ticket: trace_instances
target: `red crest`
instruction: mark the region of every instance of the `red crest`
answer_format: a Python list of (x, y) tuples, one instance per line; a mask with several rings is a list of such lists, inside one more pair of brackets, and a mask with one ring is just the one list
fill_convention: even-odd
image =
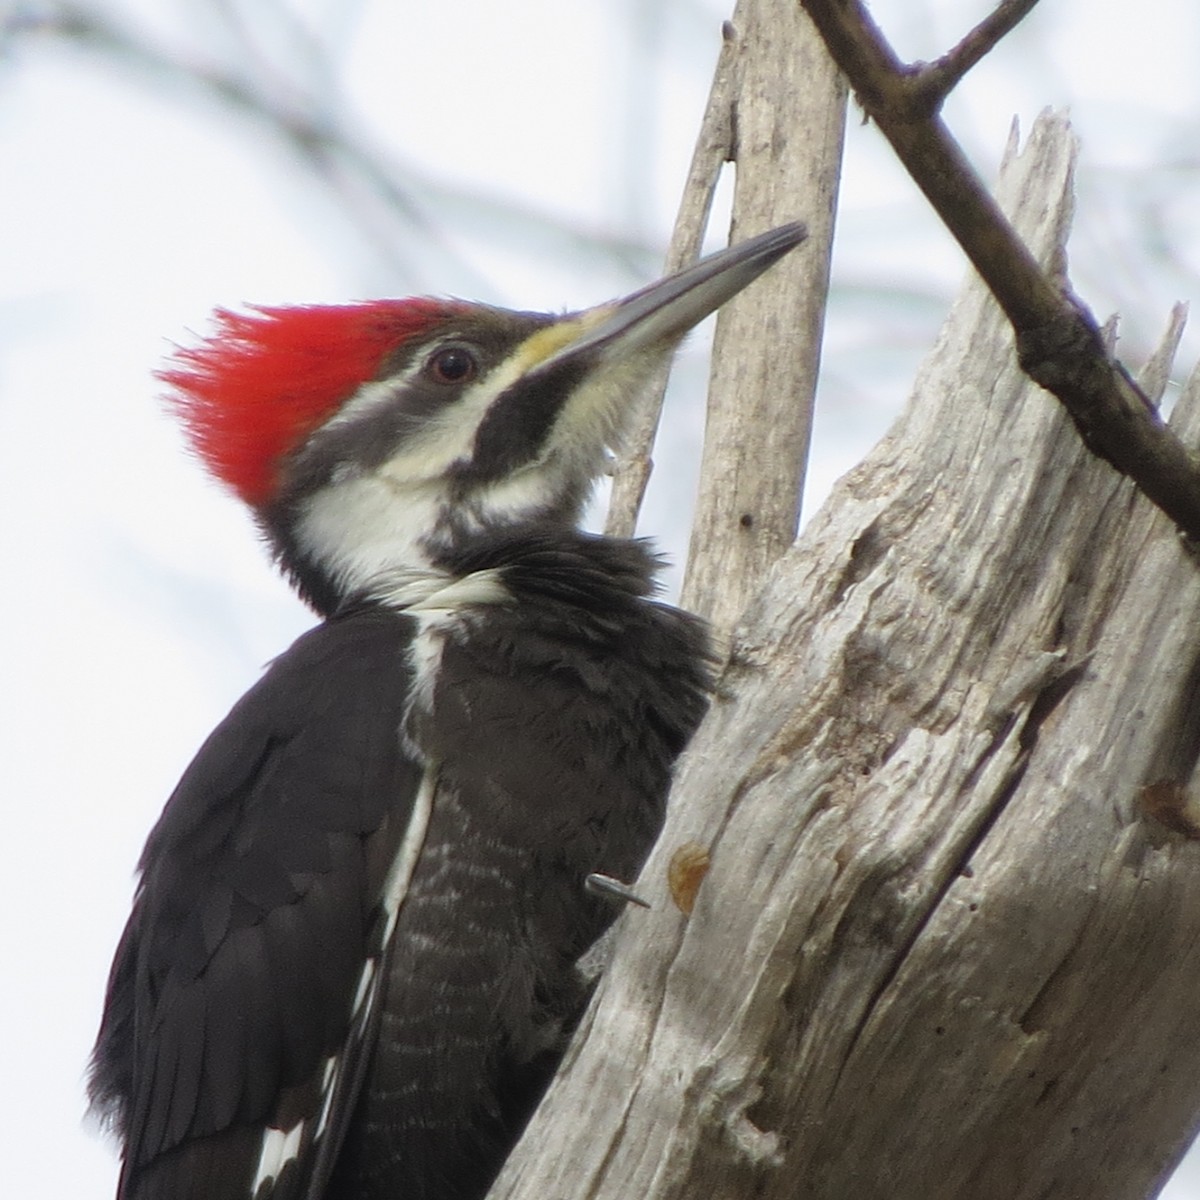
[(337, 306), (253, 307), (246, 314), (220, 309), (215, 312), (216, 332), (196, 347), (179, 349), (159, 377), (173, 389), (172, 402), (186, 428), (190, 441), (209, 470), (251, 506), (263, 505), (274, 496), (279, 462), (363, 385), (375, 377), (386, 354), (460, 310), (453, 302), (430, 299), (375, 300)]

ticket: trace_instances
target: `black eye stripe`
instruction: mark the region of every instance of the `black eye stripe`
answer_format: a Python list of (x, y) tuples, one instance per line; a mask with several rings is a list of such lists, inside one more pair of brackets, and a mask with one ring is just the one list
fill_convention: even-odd
[(480, 480), (502, 478), (522, 464), (531, 461), (540, 451), (566, 398), (572, 394), (586, 375), (588, 363), (573, 359), (569, 359), (545, 372), (538, 372), (517, 380), (492, 404), (480, 423), (475, 436), (475, 452), (469, 464), (465, 465), (462, 474)]

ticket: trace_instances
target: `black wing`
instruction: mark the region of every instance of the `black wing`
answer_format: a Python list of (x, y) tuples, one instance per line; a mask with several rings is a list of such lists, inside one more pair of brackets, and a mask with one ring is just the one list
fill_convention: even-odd
[(392, 613), (368, 611), (333, 619), (297, 640), (209, 737), (176, 789), (145, 848), (135, 906), (114, 962), (92, 1069), (91, 1099), (122, 1133), (125, 1159), (118, 1200), (282, 1200), (320, 1196), (361, 1079), (361, 1061), (369, 1054), (386, 916), (379, 901), (421, 788), (423, 769), (405, 753), (399, 730), (411, 683), (407, 653), (412, 623)]

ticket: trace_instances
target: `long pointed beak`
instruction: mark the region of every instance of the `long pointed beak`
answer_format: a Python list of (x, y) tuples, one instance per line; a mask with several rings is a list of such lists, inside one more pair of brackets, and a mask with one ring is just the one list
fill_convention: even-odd
[(670, 346), (691, 328), (747, 286), (808, 236), (805, 225), (791, 222), (702, 259), (690, 267), (647, 286), (618, 301), (587, 311), (578, 317), (584, 331), (537, 366), (538, 373), (560, 367), (567, 361), (588, 357), (602, 358), (609, 345), (624, 355), (648, 346)]
[(558, 473), (550, 472), (548, 486), (559, 490), (557, 503), (575, 505), (603, 468), (603, 451), (618, 444), (640, 384), (658, 358), (667, 358), (685, 332), (748, 285), (808, 236), (799, 223), (782, 226), (722, 251), (615, 302), (564, 316), (541, 326), (517, 347), (502, 373), (507, 383), (491, 403), (475, 431), (473, 451), (462, 463), (462, 475), (495, 481), (554, 462)]

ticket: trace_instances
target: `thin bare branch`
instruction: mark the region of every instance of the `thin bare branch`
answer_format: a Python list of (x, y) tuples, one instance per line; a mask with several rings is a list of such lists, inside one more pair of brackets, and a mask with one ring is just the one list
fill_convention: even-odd
[(812, 24), (792, 0), (739, 0), (733, 17), (742, 58), (734, 109), (735, 167), (732, 225), (736, 239), (800, 217), (809, 231), (805, 248), (722, 310), (716, 321), (700, 479), (680, 604), (708, 620), (719, 643), (731, 632), (778, 559), (795, 540), (803, 488), (826, 307), (835, 212), (841, 169), (847, 93)]
[(1095, 319), (1059, 276), (1042, 269), (1008, 222), (936, 113), (916, 114), (911, 100), (911, 70), (901, 63), (860, 0), (801, 0), (851, 87), (988, 286), (1015, 330), (1019, 358), (1025, 373), (1060, 399), (1089, 449), (1135, 481), (1142, 492), (1192, 538), (1200, 538), (1200, 458), (1185, 448), (1164, 423), (1124, 367), (1108, 354)]
[(1032, 11), (1039, 0), (1002, 0), (1002, 2), (954, 47), (934, 62), (919, 68), (911, 78), (915, 87), (925, 98), (932, 110), (939, 106), (962, 78)]
[[(736, 85), (737, 46), (733, 28), (727, 22), (723, 28), (723, 43), (681, 201), (665, 264), (668, 273), (683, 267), (698, 259), (722, 165), (731, 158), (733, 141), (732, 116)], [(668, 369), (664, 368), (646, 389), (638, 409), (636, 421), (615, 467), (605, 531), (612, 536), (627, 537), (634, 533), (638, 515), (653, 467), (652, 452), (667, 383)]]
[[(514, 241), (548, 246), (552, 253), (595, 251), (630, 267), (630, 281), (640, 277), (650, 254), (647, 245), (575, 227), (545, 211), (449, 186), (382, 155), (337, 102), (330, 60), (313, 45), (284, 73), (269, 70), (247, 31), (231, 24), (229, 33), (240, 45), (240, 60), (216, 59), (158, 42), (109, 12), (63, 0), (28, 13), (20, 12), (0, 20), (0, 51), (19, 38), (55, 39), (107, 59), (126, 72), (131, 68), (150, 82), (189, 86), (266, 129), (339, 199), (339, 206), (390, 271), (408, 280), (420, 274), (407, 247), (436, 244), (444, 259), (453, 262), (460, 277), (474, 274), (471, 264), (441, 237), (447, 209), (458, 210), (464, 222), (484, 214), (493, 229), (509, 229)], [(471, 289), (484, 293), (490, 284), (480, 277)], [(294, 42), (303, 31), (288, 33)]]

